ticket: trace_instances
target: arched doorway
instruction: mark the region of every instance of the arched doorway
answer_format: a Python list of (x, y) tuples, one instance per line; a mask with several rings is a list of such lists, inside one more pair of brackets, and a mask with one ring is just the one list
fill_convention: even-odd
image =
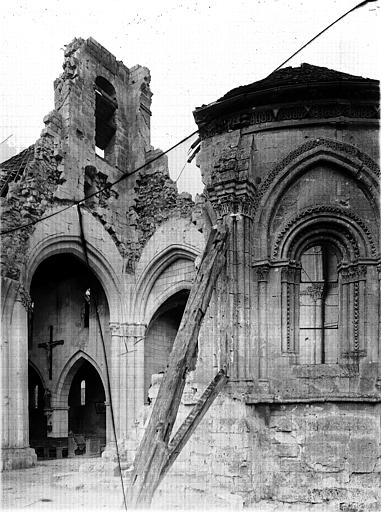
[(163, 373), (166, 368), (175, 337), (179, 328), (189, 294), (189, 290), (181, 290), (166, 300), (157, 310), (153, 316), (148, 326), (145, 337), (144, 356), (144, 364), (145, 368), (144, 377), (144, 395), (145, 403), (148, 403), (148, 392), (151, 382), (151, 378), (153, 374)]
[[(69, 426), (68, 422), (69, 412), (68, 394), (71, 383), (76, 374), (80, 370), (80, 366), (75, 366), (75, 370), (70, 374), (64, 402), (58, 391), (64, 370), (74, 364), (70, 362), (75, 354), (80, 353), (88, 354), (89, 359), (94, 361), (95, 368), (103, 363), (102, 336), (106, 346), (106, 352), (110, 352), (109, 309), (107, 298), (101, 285), (97, 278), (78, 257), (65, 253), (51, 256), (40, 264), (33, 276), (30, 289), (30, 293), (33, 305), (33, 313), (30, 323), (29, 357), (33, 365), (39, 368), (46, 387), (45, 391), (46, 401), (44, 408), (47, 424), (46, 440), (43, 444), (45, 457), (60, 457), (70, 453), (68, 436)], [(98, 379), (103, 390), (96, 399), (96, 403), (103, 404), (95, 406), (99, 412), (97, 419), (104, 414), (104, 392), (103, 385), (98, 374)], [(97, 431), (98, 440), (93, 445), (103, 446), (103, 436)], [(96, 377), (92, 378), (90, 370), (89, 378), (91, 383), (96, 383)], [(98, 325), (96, 307), (98, 311), (101, 327)], [(89, 397), (92, 384), (86, 391)], [(31, 415), (30, 422), (34, 421)], [(98, 372), (93, 367), (93, 372)]]
[(88, 361), (81, 359), (75, 364), (78, 368), (72, 380), (68, 397), (69, 413), (68, 421), (69, 437), (69, 455), (99, 455), (104, 449), (106, 442), (106, 413), (105, 404), (106, 396), (102, 381), (97, 371)]
[(30, 363), (28, 366), (28, 389), (29, 401), (28, 405), (29, 421), (29, 445), (36, 450), (37, 455), (40, 459), (45, 455), (41, 447), (46, 444), (47, 434), (47, 424), (46, 417), (44, 413), (44, 409), (46, 402), (46, 397), (44, 385), (38, 373)]

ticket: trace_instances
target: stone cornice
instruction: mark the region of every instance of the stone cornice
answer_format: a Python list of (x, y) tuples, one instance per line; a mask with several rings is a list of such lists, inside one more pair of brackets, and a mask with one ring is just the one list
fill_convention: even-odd
[(321, 119), (326, 120), (341, 118), (354, 119), (375, 120), (379, 120), (379, 111), (376, 102), (369, 101), (365, 103), (359, 101), (350, 103), (330, 100), (323, 102), (307, 102), (281, 105), (254, 107), (248, 105), (245, 109), (224, 114), (204, 124), (200, 123), (200, 134), (203, 139), (222, 133), (251, 126), (265, 125), (269, 123), (279, 123), (280, 128), (285, 121), (303, 121), (308, 119), (313, 120)]

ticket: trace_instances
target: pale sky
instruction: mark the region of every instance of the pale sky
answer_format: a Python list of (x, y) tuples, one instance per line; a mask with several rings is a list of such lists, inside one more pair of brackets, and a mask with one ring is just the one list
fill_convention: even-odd
[[(192, 113), (194, 108), (214, 101), (231, 89), (264, 78), (296, 50), (326, 26), (359, 2), (350, 0), (205, 0), (201, 1), (179, 0), (146, 1), (126, 0), (2, 0), (0, 14), (0, 32), (2, 37), (0, 95), (1, 109), (0, 142), (12, 134), (8, 142), (0, 145), (0, 162), (9, 144), (19, 151), (34, 143), (43, 127), (43, 117), (53, 109), (53, 81), (60, 74), (63, 60), (63, 46), (76, 37), (87, 38), (91, 36), (104, 46), (129, 68), (140, 63), (151, 70), (151, 88), (153, 92), (151, 127), (152, 145), (165, 150), (196, 129)], [(305, 62), (371, 78), (379, 78), (379, 2), (373, 2), (350, 14), (304, 50), (287, 65), (297, 66)], [(179, 182), (179, 189), (194, 193), (202, 190), (198, 169), (193, 165), (187, 165)], [(170, 172), (173, 179), (177, 177), (186, 160), (188, 145), (170, 155)]]

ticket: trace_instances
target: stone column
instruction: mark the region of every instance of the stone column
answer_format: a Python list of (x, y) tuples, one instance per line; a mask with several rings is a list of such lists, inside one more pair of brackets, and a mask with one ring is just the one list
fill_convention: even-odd
[(324, 333), (323, 331), (324, 327), (323, 322), (323, 303), (324, 283), (313, 283), (307, 290), (314, 302), (314, 317), (313, 322), (314, 328), (314, 359), (313, 363), (316, 364), (324, 363), (325, 361)]
[[(109, 369), (112, 401), (115, 425), (117, 438), (119, 441), (121, 428), (120, 421), (120, 412), (121, 408), (120, 391), (121, 387), (120, 376), (121, 372), (120, 363), (120, 356), (124, 349), (121, 337), (122, 336), (120, 324), (116, 322), (110, 322), (111, 344), (111, 353)], [(106, 401), (106, 441), (108, 445), (114, 446), (115, 442), (111, 414), (111, 405), (108, 399)]]
[(295, 262), (291, 262), (286, 266), (281, 269), (281, 345), (283, 354), (296, 354), (299, 350), (299, 299), (300, 277), (300, 267)]
[(258, 323), (258, 372), (259, 380), (263, 382), (267, 382), (268, 376), (268, 296), (267, 290), (268, 286), (269, 265), (262, 265), (255, 268), (257, 279), (258, 288), (257, 293)]
[(146, 326), (142, 324), (125, 324), (127, 352), (127, 422), (128, 426), (134, 425), (139, 419), (140, 412), (144, 404), (144, 343)]
[(378, 342), (377, 352), (375, 355), (375, 359), (378, 360), (381, 356), (381, 264), (377, 264), (378, 284), (378, 322), (379, 320), (378, 329), (378, 334), (377, 338)]
[(366, 355), (366, 318), (367, 314), (366, 295), (366, 286), (367, 266), (362, 264), (358, 264), (345, 267), (340, 270), (343, 302), (340, 314), (341, 324), (343, 331), (341, 338), (341, 348), (343, 357), (351, 357), (358, 358)]
[[(253, 204), (249, 195), (245, 192), (238, 196), (224, 195), (213, 200), (213, 204), (217, 217), (229, 223), (230, 231), (226, 261), (226, 275), (226, 281), (227, 295), (222, 300), (227, 301), (226, 316), (222, 317), (222, 309), (218, 308), (216, 321), (217, 325), (215, 331), (220, 332), (222, 323), (229, 339), (219, 339), (220, 347), (219, 356), (222, 366), (225, 359), (229, 367), (231, 379), (248, 379), (253, 377), (256, 371), (253, 362), (253, 352), (250, 344), (251, 336), (251, 306), (252, 294), (251, 290), (252, 264), (252, 228)], [(216, 288), (220, 288), (218, 282)]]
[(36, 463), (36, 456), (34, 450), (29, 447), (28, 398), (28, 347), (27, 324), (27, 313), (28, 303), (24, 294), (20, 292), (18, 283), (4, 278), (3, 284), (7, 291), (6, 296), (2, 295), (7, 304), (3, 304), (2, 326), (3, 332), (2, 370), (7, 369), (2, 379), (3, 391), (3, 403), (6, 409), (4, 417), (8, 424), (3, 424), (2, 469), (14, 469), (30, 467)]

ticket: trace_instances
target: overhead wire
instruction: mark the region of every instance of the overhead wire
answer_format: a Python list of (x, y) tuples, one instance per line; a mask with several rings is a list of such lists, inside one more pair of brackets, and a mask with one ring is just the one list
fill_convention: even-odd
[(71, 204), (47, 215), (41, 217), (33, 221), (4, 230), (0, 232), (0, 235), (5, 235), (34, 225), (57, 215), (71, 208), (81, 204), (89, 199), (94, 197), (110, 189), (117, 184), (132, 175), (140, 171), (149, 165), (161, 158), (168, 153), (185, 142), (198, 133), (198, 129), (175, 144), (165, 151), (156, 156), (132, 171), (123, 173), (118, 179), (96, 191), (80, 199), (75, 201)]
[[(126, 495), (123, 478), (121, 464), (118, 441), (117, 437), (113, 404), (111, 388), (110, 375), (103, 331), (99, 314), (97, 298), (94, 296), (93, 300), (94, 302), (96, 319), (100, 335), (104, 358), (105, 366), (106, 379), (108, 391), (109, 399), (111, 420), (115, 444), (117, 458), (123, 496), (123, 501), (126, 512), (127, 510), (127, 504)], [(77, 208), (80, 231), (80, 237), (86, 265), (92, 271), (88, 255), (87, 244), (84, 231), (81, 208), (80, 204), (77, 204)]]
[(282, 67), (311, 43), (319, 37), (324, 33), (330, 28), (352, 12), (362, 7), (371, 2), (379, 1), (377, 0), (364, 0), (346, 12), (326, 27), (301, 47), (289, 57), (270, 73), (270, 75), (276, 71), (277, 71)]
[[(110, 189), (118, 183), (132, 175), (140, 171), (185, 142), (198, 133), (198, 129), (168, 149), (132, 171), (133, 172), (126, 172), (116, 180), (97, 191), (76, 201), (69, 205), (33, 221), (5, 230), (1, 231), (0, 235), (5, 235), (26, 228), (53, 217), (73, 207), (77, 207), (80, 229), (81, 242), (87, 267), (91, 270), (90, 262), (88, 257), (87, 244), (84, 232), (81, 208), (82, 203), (89, 199), (98, 195), (105, 191)], [(110, 405), (110, 411), (117, 456), (123, 494), (124, 506), (127, 511), (126, 496), (121, 466), (119, 450), (116, 431), (115, 420), (112, 398), (111, 389), (110, 377), (105, 344), (102, 327), (99, 315), (98, 306), (96, 299), (94, 299), (96, 318), (101, 338), (106, 370), (106, 375)], [(275, 69), (272, 73), (278, 70), (312, 42), (334, 25), (346, 16), (355, 10), (369, 3), (378, 0), (365, 0), (352, 8), (329, 25), (311, 39)], [(184, 170), (188, 161), (186, 161), (175, 182), (177, 182)], [(199, 139), (192, 145), (191, 149), (195, 148), (197, 153), (197, 144), (199, 144)]]
[[(160, 158), (191, 138), (199, 132), (196, 130), (162, 153), (131, 172), (123, 173), (121, 177), (97, 191), (79, 200), (73, 202), (73, 204), (67, 206), (57, 211), (30, 222), (6, 230), (0, 231), (0, 236), (8, 234), (34, 225), (48, 219), (65, 211), (72, 207), (80, 204), (89, 199), (98, 195), (105, 191), (110, 189), (115, 185), (130, 176), (139, 171)], [(377, 0), (364, 0), (346, 12), (312, 38), (289, 57), (270, 73), (270, 75), (282, 67), (311, 43), (324, 33), (330, 28), (352, 12), (362, 7), (371, 2), (379, 1)], [(188, 162), (191, 161), (199, 150), (199, 138), (192, 144), (191, 149), (196, 148), (193, 153), (188, 159)], [(176, 180), (177, 181), (185, 168), (185, 165)]]

